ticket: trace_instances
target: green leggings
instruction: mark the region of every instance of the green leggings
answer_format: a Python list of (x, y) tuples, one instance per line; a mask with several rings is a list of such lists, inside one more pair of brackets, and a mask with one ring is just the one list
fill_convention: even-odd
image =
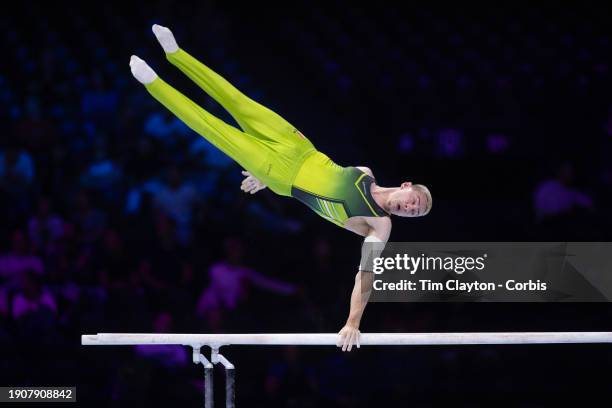
[(226, 154), (279, 195), (290, 196), (292, 184), (301, 165), (305, 158), (316, 151), (312, 143), (293, 126), (277, 114), (244, 95), (226, 80), (180, 48), (177, 52), (166, 54), (167, 59), (184, 73), (208, 94), (223, 106), (234, 118), (243, 130), (237, 129), (209, 113), (158, 77), (152, 82), (145, 85), (150, 94), (192, 129)]

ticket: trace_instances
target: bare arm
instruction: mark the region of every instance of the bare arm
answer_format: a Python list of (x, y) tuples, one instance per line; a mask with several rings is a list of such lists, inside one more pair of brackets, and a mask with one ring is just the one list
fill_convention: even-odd
[[(373, 280), (374, 276), (373, 272), (366, 270), (366, 261), (365, 257), (372, 254), (371, 247), (367, 250), (362, 252), (362, 259), (360, 265), (360, 269), (355, 277), (355, 281), (350, 300), (350, 308), (349, 315), (345, 324), (339, 333), (338, 346), (341, 346), (343, 351), (351, 351), (353, 345), (360, 347), (359, 339), (360, 333), (359, 328), (363, 314), (371, 293)], [(376, 224), (376, 228), (371, 228), (368, 233), (364, 242), (364, 247), (369, 243), (377, 246), (375, 252), (381, 252), (384, 247), (384, 243), (387, 242), (390, 234), (391, 224), (390, 220), (386, 218), (387, 221), (382, 221)]]
[(350, 310), (348, 318), (344, 326), (339, 333), (338, 347), (342, 346), (342, 351), (351, 351), (353, 344), (360, 348), (360, 341), (359, 339), (360, 333), (359, 329), (361, 320), (370, 295), (373, 279), (373, 273), (368, 271), (359, 271), (355, 277), (355, 283), (352, 292), (350, 302)]
[(355, 284), (351, 295), (350, 310), (346, 324), (358, 328), (360, 324), (363, 313), (370, 296), (374, 273), (367, 271), (359, 271), (355, 277)]

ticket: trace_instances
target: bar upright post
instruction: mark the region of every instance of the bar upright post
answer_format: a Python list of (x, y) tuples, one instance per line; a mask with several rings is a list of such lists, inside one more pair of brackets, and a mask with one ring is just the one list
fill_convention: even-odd
[(225, 378), (226, 404), (226, 408), (235, 408), (235, 366), (221, 354), (218, 352), (220, 348), (216, 347), (211, 347), (211, 360), (214, 365), (220, 363), (223, 365), (225, 372)]
[(204, 396), (205, 408), (214, 408), (214, 393), (213, 370), (214, 366), (204, 355), (200, 353), (200, 346), (193, 346), (193, 362), (196, 364), (200, 363), (203, 365), (205, 374), (204, 379)]

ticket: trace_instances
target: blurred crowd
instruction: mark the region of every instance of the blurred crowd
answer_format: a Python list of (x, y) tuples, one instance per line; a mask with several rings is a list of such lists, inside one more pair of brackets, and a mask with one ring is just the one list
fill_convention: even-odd
[[(67, 14), (39, 3), (18, 4), (14, 15), (0, 15), (0, 43), (6, 56), (0, 74), (0, 328), (2, 381), (7, 384), (78, 383), (83, 393), (103, 406), (147, 400), (189, 404), (201, 397), (201, 373), (192, 367), (189, 349), (139, 346), (128, 350), (82, 350), (77, 343), (86, 332), (198, 332), (333, 331), (340, 328), (348, 311), (348, 300), (359, 253), (359, 240), (319, 219), (304, 207), (265, 190), (251, 197), (240, 192), (241, 169), (159, 105), (129, 74), (129, 55), (138, 54), (171, 83), (214, 114), (233, 124), (228, 114), (167, 65), (149, 27), (154, 23), (170, 26), (181, 46), (229, 79), (242, 91), (287, 117), (322, 150), (344, 165), (369, 165), (384, 186), (411, 180), (428, 185), (436, 198), (430, 217), (397, 223), (392, 241), (508, 240), (608, 240), (611, 225), (612, 183), (611, 33), (601, 17), (564, 10), (529, 9), (461, 16), (416, 7), (400, 14), (383, 7), (373, 12), (341, 2), (321, 11), (300, 3), (290, 15), (280, 9), (260, 14), (234, 5), (157, 2), (144, 11), (126, 4), (120, 14), (107, 2), (95, 13), (80, 9)], [(403, 354), (420, 372), (412, 373), (392, 353), (364, 354), (370, 371), (361, 378), (351, 359), (333, 352), (316, 354), (288, 347), (267, 358), (238, 350), (234, 358), (255, 367), (239, 379), (241, 398), (258, 398), (264, 406), (356, 406), (365, 392), (353, 392), (350, 383), (376, 389), (399, 398), (433, 388), (434, 381), (446, 381), (467, 355), (448, 353)], [(465, 308), (405, 306), (402, 312), (373, 313), (370, 327), (391, 331), (466, 329)], [(521, 354), (501, 355), (493, 349), (469, 353), (482, 367), (500, 368)], [(499, 392), (511, 390), (512, 374), (502, 374), (494, 385)], [(444, 384), (450, 392), (466, 386), (466, 381)], [(553, 354), (541, 358), (554, 365)]]

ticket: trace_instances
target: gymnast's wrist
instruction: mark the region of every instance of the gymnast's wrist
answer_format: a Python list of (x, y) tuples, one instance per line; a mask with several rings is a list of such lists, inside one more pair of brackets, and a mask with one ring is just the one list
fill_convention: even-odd
[(350, 317), (350, 315), (345, 324), (345, 326), (347, 326), (355, 329), (359, 329), (360, 323), (360, 318), (356, 317)]

